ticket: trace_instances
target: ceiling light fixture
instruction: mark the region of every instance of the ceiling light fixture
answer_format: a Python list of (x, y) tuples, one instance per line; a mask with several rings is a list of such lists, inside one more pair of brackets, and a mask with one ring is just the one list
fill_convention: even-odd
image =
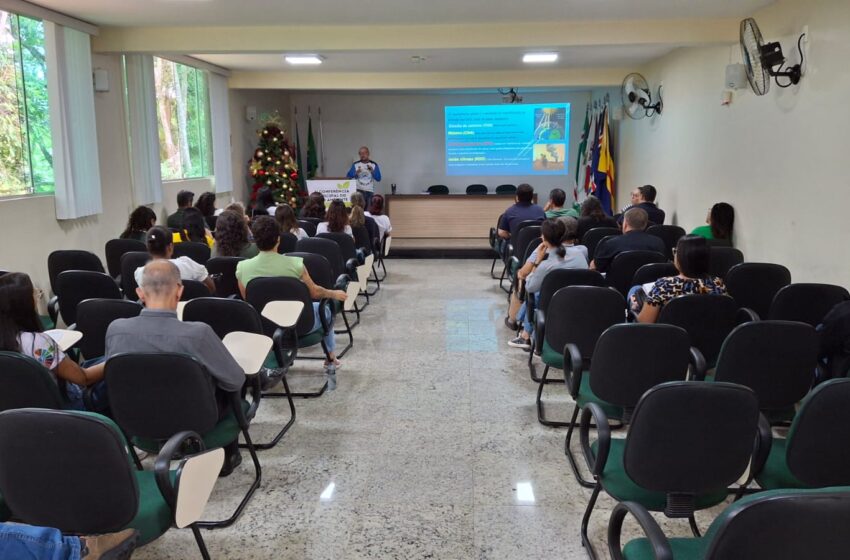
[(528, 53), (523, 56), (523, 63), (550, 63), (554, 62), (558, 60), (558, 53)]
[(323, 57), (316, 55), (286, 55), (284, 58), (287, 63), (295, 65), (320, 65), (323, 61)]

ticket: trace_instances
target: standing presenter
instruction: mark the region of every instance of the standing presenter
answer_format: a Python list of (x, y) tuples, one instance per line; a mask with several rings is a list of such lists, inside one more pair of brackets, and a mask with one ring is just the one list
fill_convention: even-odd
[(370, 152), (368, 147), (362, 146), (359, 150), (359, 161), (353, 162), (346, 176), (350, 179), (356, 179), (357, 183), (356, 188), (364, 196), (366, 209), (370, 207), (371, 200), (375, 190), (375, 182), (381, 182), (381, 173), (378, 164), (370, 159)]

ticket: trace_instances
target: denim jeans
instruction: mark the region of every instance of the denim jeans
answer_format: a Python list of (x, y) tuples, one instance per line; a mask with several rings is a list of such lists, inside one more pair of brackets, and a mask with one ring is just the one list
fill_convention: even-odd
[[(107, 411), (109, 407), (105, 380), (101, 380), (92, 386), (91, 396), (93, 408), (90, 412), (96, 412), (101, 413)], [(87, 411), (83, 398), (86, 387), (75, 384), (76, 383), (66, 382), (66, 394), (69, 401), (68, 405), (69, 409), (83, 411)], [(84, 368), (90, 367), (101, 363), (105, 361), (105, 357), (102, 357), (84, 361), (80, 366)]]
[(81, 558), (81, 546), (79, 537), (65, 537), (58, 529), (10, 523), (0, 523), (0, 558), (35, 560), (77, 560)]
[[(331, 325), (331, 329), (323, 338), (328, 351), (332, 354), (334, 352), (336, 347), (335, 338), (332, 320), (332, 314), (330, 309), (328, 306), (325, 311), (325, 316), (327, 320)], [(319, 302), (313, 302), (314, 318), (314, 323), (315, 327), (313, 333), (321, 329), (321, 322), (319, 316)]]
[(521, 306), (516, 319), (518, 323), (522, 323), (523, 329), (533, 339), (534, 326), (532, 322), (532, 318), (528, 308), (529, 308), (528, 299)]
[(358, 193), (359, 192), (363, 195), (365, 203), (365, 209), (367, 212), (370, 208), (371, 202), (372, 197), (374, 196), (374, 192), (373, 191), (369, 191), (361, 190), (358, 189)]

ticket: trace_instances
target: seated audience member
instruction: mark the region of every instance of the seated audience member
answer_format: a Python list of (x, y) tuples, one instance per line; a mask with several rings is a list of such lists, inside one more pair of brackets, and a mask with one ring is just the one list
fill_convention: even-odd
[(20, 353), (32, 358), (49, 370), (53, 379), (68, 399), (68, 408), (76, 410), (86, 410), (83, 399), (84, 390), (88, 387), (92, 388), (93, 411), (102, 412), (108, 408), (106, 390), (104, 379), (104, 367), (102, 363), (85, 368), (81, 367), (63, 352), (56, 341), (43, 332), (43, 327), (36, 309), (35, 289), (28, 274), (11, 272), (0, 277), (0, 350)]
[(245, 208), (243, 204), (239, 202), (233, 202), (226, 207), (224, 211), (231, 211), (235, 212), (245, 219), (246, 222), (249, 221), (245, 211)]
[[(149, 229), (146, 242), (148, 250), (154, 260), (162, 259), (171, 261), (179, 270), (181, 279), (199, 281), (205, 284), (212, 294), (215, 290), (215, 285), (206, 268), (202, 265), (185, 256), (173, 259), (173, 237), (171, 232), (160, 226)], [(143, 267), (137, 267), (134, 276), (137, 285), (141, 285)]]
[(590, 195), (581, 203), (577, 234), (580, 241), (589, 230), (599, 227), (604, 227), (619, 228), (617, 221), (613, 218), (605, 214), (601, 203), (597, 197)]
[(317, 225), (317, 235), (323, 233), (345, 233), (353, 237), (353, 232), (349, 223), (349, 217), (344, 204), (341, 200), (334, 200), (329, 205), (325, 220)]
[(272, 191), (269, 187), (265, 186), (260, 188), (257, 192), (255, 207), (257, 209), (264, 209), (267, 215), (274, 216), (277, 205)]
[(549, 195), (549, 199), (543, 209), (545, 213), (546, 218), (559, 218), (565, 216), (571, 216), (575, 218), (579, 217), (578, 212), (573, 208), (565, 208), (566, 198), (566, 194), (564, 190), (559, 188), (554, 188)]
[(189, 242), (206, 243), (211, 249), (214, 244), (214, 239), (207, 227), (206, 221), (200, 211), (192, 207), (184, 210), (183, 215), (183, 228), (179, 233), (175, 232), (172, 237), (174, 243)]
[[(107, 361), (114, 355), (122, 353), (178, 353), (192, 356), (202, 364), (210, 375), (217, 388), (219, 418), (223, 418), (232, 411), (227, 393), (241, 390), (245, 380), (245, 373), (209, 325), (198, 322), (183, 322), (178, 319), (176, 311), (183, 289), (180, 270), (173, 261), (153, 260), (142, 268), (137, 294), (145, 307), (137, 317), (114, 320), (108, 327), (105, 340)], [(227, 476), (241, 461), (237, 439), (225, 446), (226, 460), (221, 474)]]
[[(252, 229), (257, 246), (260, 252), (256, 257), (238, 263), (236, 273), (238, 284), (242, 297), (246, 298), (246, 289), (251, 280), (261, 277), (287, 277), (300, 279), (307, 287), (313, 300), (328, 298), (339, 301), (345, 301), (347, 297), (345, 292), (340, 290), (328, 290), (314, 283), (300, 257), (294, 257), (277, 254), (281, 231), (278, 225), (272, 217), (259, 216), (252, 224)], [(324, 341), (332, 361), (324, 363), (330, 374), (341, 364), (334, 354), (336, 344), (333, 329), (324, 336)], [(315, 301), (313, 305), (314, 310), (315, 330), (319, 330), (321, 326), (319, 315), (319, 303)], [(326, 318), (329, 322), (332, 318), (329, 312)]]
[[(569, 221), (569, 230), (562, 219), (546, 219), (541, 226), (541, 243), (536, 251), (531, 255), (521, 271), (527, 293), (537, 295), (547, 274), (552, 270), (563, 269), (588, 269), (587, 248), (576, 244), (577, 224), (575, 218), (565, 217)], [(517, 322), (524, 326), (518, 337), (508, 342), (509, 346), (527, 349), (531, 349), (531, 338), (533, 334), (533, 311), (530, 305), (530, 298), (526, 298), (526, 304), (522, 305), (517, 316)]]
[(139, 541), (139, 531), (135, 529), (126, 529), (119, 532), (94, 535), (64, 535), (58, 529), (9, 522), (0, 524), (0, 558), (9, 559), (48, 560), (117, 560), (130, 558)]
[(624, 213), (623, 234), (611, 238), (597, 246), (594, 260), (589, 268), (605, 273), (608, 269), (615, 256), (624, 251), (640, 250), (655, 251), (665, 255), (667, 250), (664, 243), (660, 238), (644, 232), (648, 225), (647, 213), (642, 208), (632, 208)]
[(300, 227), (294, 211), (288, 204), (280, 204), (275, 211), (274, 218), (278, 224), (282, 233), (287, 232), (293, 234), (300, 240), (308, 237), (308, 235), (304, 229)]
[(710, 275), (710, 248), (705, 238), (689, 234), (679, 239), (674, 256), (674, 264), (679, 272), (677, 276), (660, 278), (651, 285), (633, 287), (629, 293), (629, 304), (631, 309), (637, 316), (637, 320), (642, 323), (655, 323), (662, 307), (673, 298), (688, 294), (710, 294), (723, 295), (727, 292), (722, 279)]
[(310, 194), (307, 201), (301, 210), (300, 217), (303, 218), (316, 218), (321, 220), (325, 220), (326, 210), (324, 196), (319, 192), (315, 192)]
[(706, 219), (706, 225), (700, 226), (694, 229), (691, 233), (712, 240), (727, 240), (731, 242), (733, 233), (734, 221), (734, 208), (727, 203), (721, 202), (713, 205)]
[(243, 216), (231, 211), (225, 211), (218, 218), (218, 226), (214, 234), (215, 242), (212, 252), (212, 257), (236, 257), (251, 258), (259, 254), (255, 244), (250, 242), (248, 226)]
[(518, 186), (515, 197), (515, 204), (507, 209), (503, 215), (498, 227), (498, 236), (503, 239), (509, 239), (513, 226), (523, 221), (532, 220), (542, 220), (546, 218), (545, 213), (539, 205), (533, 203), (534, 190), (529, 184), (523, 183)]
[(120, 239), (133, 239), (145, 242), (147, 231), (156, 224), (156, 215), (154, 211), (146, 206), (139, 206), (130, 214), (126, 228), (119, 236)]
[(637, 207), (641, 208), (647, 212), (650, 225), (663, 225), (665, 220), (666, 215), (664, 211), (658, 208), (655, 202), (657, 194), (655, 187), (651, 185), (645, 185), (635, 189), (631, 193), (631, 205), (624, 209), (623, 213), (617, 216), (618, 223), (622, 223), (623, 216), (627, 210)]
[(369, 210), (366, 214), (367, 218), (371, 217), (376, 222), (379, 232), (379, 239), (382, 240), (392, 232), (392, 226), (389, 217), (385, 214), (384, 207), (384, 196), (375, 193), (372, 198)]
[(199, 198), (195, 206), (196, 209), (200, 211), (204, 219), (209, 230), (215, 230), (217, 214), (215, 205), (216, 199), (215, 193), (211, 192), (204, 192)]
[[(375, 240), (382, 239), (382, 234), (379, 226), (374, 216), (370, 214), (369, 210), (366, 206), (366, 202), (363, 193), (359, 191), (355, 191), (350, 198), (352, 209), (354, 206), (358, 206), (364, 211), (365, 221), (365, 226), (368, 232), (371, 241), (374, 245)], [(372, 200), (374, 200), (374, 195), (373, 193)]]
[(349, 214), (349, 224), (352, 228), (359, 227), (365, 227), (366, 221), (366, 217), (363, 208), (358, 205), (352, 204)]
[(183, 229), (183, 214), (186, 209), (192, 207), (194, 196), (193, 192), (186, 190), (180, 190), (177, 195), (177, 200), (178, 208), (176, 212), (168, 216), (167, 221), (167, 227), (180, 230)]

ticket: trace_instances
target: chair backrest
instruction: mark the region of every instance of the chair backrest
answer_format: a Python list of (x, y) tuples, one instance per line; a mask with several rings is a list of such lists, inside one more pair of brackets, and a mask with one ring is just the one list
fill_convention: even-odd
[(517, 189), (516, 185), (510, 184), (503, 184), (497, 186), (495, 191), (497, 195), (510, 195), (515, 194)]
[(803, 322), (815, 327), (820, 324), (828, 312), (837, 304), (850, 300), (850, 294), (844, 287), (830, 284), (805, 283), (790, 284), (782, 288), (777, 292), (771, 305), (768, 317), (772, 319)]
[(625, 300), (616, 292), (608, 288), (589, 286), (570, 286), (559, 289), (553, 296), (546, 310), (545, 338), (550, 347), (561, 353), (567, 343), (575, 344), (586, 361), (592, 357), (598, 339), (604, 331), (613, 325), (624, 322), (625, 318)]
[(77, 322), (77, 307), (81, 301), (92, 298), (113, 299), (122, 299), (121, 291), (113, 278), (106, 273), (76, 270), (68, 270), (59, 274), (56, 285), (56, 293), (58, 298), (60, 313), (65, 324), (69, 326)]
[(677, 276), (679, 273), (674, 264), (669, 262), (663, 263), (652, 263), (641, 266), (635, 273), (631, 282), (631, 286), (641, 285), (654, 282), (659, 279), (665, 277)]
[(333, 276), (333, 270), (326, 257), (318, 254), (302, 252), (294, 252), (288, 254), (288, 256), (299, 257), (303, 259), (304, 265), (313, 282), (326, 289), (335, 289), (335, 283), (338, 278)]
[(606, 277), (609, 286), (613, 287), (625, 297), (629, 290), (633, 285), (633, 279), (638, 269), (647, 264), (656, 263), (664, 263), (668, 260), (663, 254), (652, 251), (634, 250), (636, 251), (624, 251), (616, 255), (613, 259), (609, 267)]
[(432, 185), (427, 188), (428, 194), (433, 195), (449, 195), (449, 188), (445, 185)]
[(524, 220), (522, 221), (515, 221), (511, 226), (511, 232), (510, 230), (511, 239), (517, 239), (523, 229), (530, 227), (541, 226), (542, 220)]
[[(252, 279), (246, 288), (246, 301), (253, 306), (258, 313), (262, 313), (263, 308), (271, 301), (301, 301), (304, 305), (296, 326), (297, 336), (303, 336), (313, 331), (315, 327), (313, 307), (309, 292), (306, 285), (298, 279), (281, 277), (266, 277)], [(264, 335), (273, 336), (277, 326), (267, 319), (262, 318)]]
[(299, 222), (304, 221), (309, 222), (317, 226), (324, 220), (322, 218), (312, 217), (303, 217), (299, 218)]
[(121, 272), (120, 266), (121, 260), (121, 256), (125, 253), (132, 251), (137, 251), (141, 252), (148, 251), (145, 243), (136, 239), (112, 239), (107, 242), (105, 246), (105, 253), (107, 265), (107, 269), (110, 276), (117, 278)]
[(323, 238), (315, 237), (299, 240), (296, 246), (296, 252), (300, 252), (312, 253), (324, 256), (328, 261), (331, 266), (333, 277), (336, 278), (345, 273), (345, 262), (339, 245), (334, 240)]
[(98, 358), (105, 355), (105, 339), (108, 328), (112, 321), (122, 318), (130, 318), (138, 316), (142, 309), (141, 305), (132, 301), (116, 299), (88, 299), (81, 302), (77, 308), (77, 330), (83, 334), (83, 338), (76, 344), (86, 359)]
[(245, 301), (235, 299), (208, 297), (202, 297), (188, 301), (183, 310), (182, 319), (185, 322), (191, 321), (204, 323), (210, 326), (221, 339), (231, 332), (239, 331), (260, 334), (264, 332), (260, 314), (254, 307)]
[(24, 408), (43, 408), (58, 409), (62, 408), (64, 403), (58, 387), (51, 374), (46, 368), (32, 358), (16, 352), (0, 351), (0, 407), (0, 411)]
[[(139, 506), (139, 490), (134, 472), (128, 459), (123, 436), (111, 420), (102, 416), (88, 413), (29, 408), (0, 412), (0, 492), (17, 519), (30, 525), (56, 528), (67, 534), (90, 534), (114, 532), (125, 528), (136, 516)], [(98, 503), (93, 508), (92, 499)]]
[(621, 235), (621, 231), (617, 228), (609, 227), (598, 227), (589, 230), (584, 234), (581, 241), (583, 245), (587, 247), (589, 260), (593, 260), (597, 246), (605, 237), (616, 235)]
[(730, 269), (734, 266), (744, 262), (744, 257), (742, 252), (738, 249), (732, 247), (718, 246), (712, 246), (710, 249), (710, 264), (709, 271), (711, 275), (725, 279)]
[(354, 235), (354, 240), (356, 248), (362, 249), (365, 255), (372, 254), (373, 250), (372, 240), (366, 227), (366, 226), (351, 227)]
[(544, 278), (539, 292), (537, 297), (536, 308), (546, 311), (553, 295), (562, 288), (570, 286), (590, 286), (605, 287), (605, 279), (599, 272), (586, 269), (556, 269), (550, 271)]
[(664, 241), (666, 249), (665, 256), (669, 259), (673, 259), (673, 250), (676, 246), (679, 239), (687, 234), (684, 229), (678, 226), (672, 225), (652, 225), (645, 231), (649, 234), (658, 237)]
[(56, 282), (60, 273), (69, 270), (81, 270), (97, 272), (104, 272), (103, 266), (99, 258), (94, 254), (88, 251), (78, 250), (57, 250), (50, 253), (48, 257), (48, 271), (51, 290), (55, 295), (56, 292)]
[(291, 252), (295, 250), (296, 244), (298, 240), (297, 236), (290, 232), (281, 232), (280, 237), (280, 241), (278, 247), (278, 253), (283, 254)]
[(733, 243), (731, 239), (706, 239), (707, 245), (712, 248), (714, 247), (731, 248), (733, 247)]
[(840, 486), (850, 486), (850, 454), (846, 448), (850, 435), (850, 378), (841, 378), (827, 381), (819, 385), (807, 396), (795, 417), (787, 436), (786, 463), (791, 472), (798, 480), (811, 487)]
[(472, 184), (466, 187), (466, 195), (484, 195), (488, 194), (488, 189), (486, 185), (480, 184)]
[(738, 302), (739, 306), (754, 310), (762, 318), (768, 317), (771, 304), (777, 292), (783, 287), (791, 283), (791, 273), (785, 266), (771, 263), (751, 263), (745, 262), (732, 267), (728, 272), (725, 279), (726, 286), (729, 294)]
[[(539, 239), (541, 235), (541, 225), (530, 225), (524, 227), (519, 230), (517, 236), (511, 238), (511, 243), (513, 247), (513, 256), (515, 256), (519, 259), (524, 259), (529, 244), (535, 239)], [(524, 264), (525, 260), (521, 260), (520, 265)]]
[(214, 257), (207, 262), (206, 267), (209, 274), (215, 278), (216, 292), (216, 297), (226, 298), (234, 295), (239, 296), (238, 282), (235, 275), (236, 268), (239, 262), (245, 259), (241, 257)]
[(346, 233), (332, 232), (317, 234), (317, 238), (330, 240), (336, 243), (339, 247), (344, 261), (348, 261), (349, 259), (356, 258), (357, 254), (354, 239)]
[(174, 244), (173, 258), (178, 258), (182, 256), (186, 256), (199, 264), (205, 265), (210, 258), (212, 252), (206, 243), (194, 242), (183, 242)]
[(186, 302), (198, 298), (212, 296), (206, 285), (202, 282), (193, 280), (182, 280), (183, 290), (180, 300)]
[(646, 391), (661, 383), (685, 380), (688, 372), (690, 343), (687, 333), (678, 326), (660, 324), (616, 324), (605, 330), (597, 341), (590, 367), (590, 388), (601, 400), (632, 410)]
[(123, 353), (110, 357), (105, 366), (105, 376), (112, 417), (128, 436), (163, 441), (177, 433), (186, 430), (206, 434), (217, 424), (219, 414), (214, 380), (202, 365), (193, 357), (183, 354), (158, 352), (154, 353)]
[(625, 472), (639, 486), (652, 491), (666, 493), (668, 497), (666, 514), (672, 517), (688, 516), (693, 510), (693, 502), (686, 497), (722, 491), (741, 477), (747, 468), (752, 455), (759, 417), (758, 402), (755, 394), (748, 388), (736, 384), (689, 381), (679, 381), (657, 385), (646, 392), (636, 406), (627, 438), (623, 458)]
[(710, 540), (704, 558), (710, 560), (773, 558), (793, 559), (804, 558), (835, 558), (837, 551), (850, 550), (850, 533), (846, 529), (850, 521), (850, 492), (845, 488), (828, 488), (811, 490), (777, 490), (757, 493), (732, 504), (713, 522), (705, 537)]
[(674, 325), (684, 328), (689, 334), (691, 345), (697, 348), (703, 355), (710, 368), (716, 363), (723, 342), (731, 331), (737, 326), (739, 306), (731, 297), (722, 295), (700, 294), (689, 294), (677, 297), (665, 304), (660, 313), (657, 322)]
[(135, 273), (136, 269), (144, 265), (153, 258), (148, 252), (137, 252), (133, 251), (124, 254), (121, 258), (121, 288), (124, 296), (133, 301), (138, 301), (138, 297), (136, 293), (137, 284), (135, 278)]
[(316, 223), (308, 219), (303, 218), (298, 220), (300, 226), (305, 232), (308, 236), (313, 237), (316, 235), (317, 227)]

